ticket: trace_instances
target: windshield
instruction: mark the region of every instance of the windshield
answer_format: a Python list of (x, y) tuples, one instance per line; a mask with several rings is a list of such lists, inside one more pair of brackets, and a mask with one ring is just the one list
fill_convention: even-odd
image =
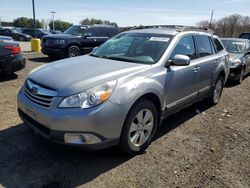
[(87, 28), (83, 26), (73, 26), (69, 27), (65, 32), (64, 30), (64, 34), (69, 34), (77, 36), (82, 36), (85, 32)]
[(89, 55), (102, 58), (112, 59), (115, 60), (132, 62), (146, 64), (153, 64), (159, 61), (169, 44), (172, 36), (163, 34), (158, 34), (138, 33), (123, 33), (114, 37), (106, 42), (102, 45), (96, 50)]
[(229, 53), (232, 53), (243, 54), (245, 50), (245, 43), (241, 41), (224, 40), (223, 40), (222, 41), (226, 49)]

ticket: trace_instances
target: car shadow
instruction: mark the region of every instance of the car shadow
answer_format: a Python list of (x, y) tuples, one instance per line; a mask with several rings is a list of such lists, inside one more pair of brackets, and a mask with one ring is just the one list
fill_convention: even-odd
[(48, 63), (52, 62), (56, 60), (59, 60), (57, 59), (53, 59), (49, 57), (36, 57), (32, 58), (28, 58), (28, 60), (33, 62), (36, 63)]
[(1, 75), (0, 76), (0, 83), (3, 82), (10, 81), (14, 80), (18, 78), (18, 75), (14, 73), (13, 73), (9, 75), (3, 75), (5, 74)]
[[(0, 184), (4, 187), (51, 187), (55, 188), (60, 187), (74, 187), (83, 185), (88, 182), (126, 162), (134, 157), (128, 156), (119, 151), (117, 147), (110, 148), (105, 150), (97, 151), (87, 151), (77, 148), (71, 148), (51, 143), (36, 135), (30, 128), (23, 124), (20, 124), (1, 131), (0, 132)], [(179, 113), (170, 117), (164, 121), (158, 131), (155, 139), (158, 139), (179, 126), (184, 122), (211, 107), (212, 106), (203, 102), (194, 105), (188, 108), (183, 110)]]

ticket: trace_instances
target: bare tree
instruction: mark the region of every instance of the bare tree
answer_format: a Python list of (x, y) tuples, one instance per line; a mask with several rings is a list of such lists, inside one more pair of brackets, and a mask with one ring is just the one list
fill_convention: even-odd
[[(238, 37), (240, 34), (241, 33), (245, 32), (250, 31), (250, 17), (248, 16), (242, 16), (238, 14), (234, 14), (223, 18), (219, 20), (212, 23), (211, 29), (213, 29), (216, 33), (218, 35), (222, 37)], [(201, 21), (196, 24), (199, 27), (209, 27), (209, 21), (207, 20), (203, 20), (205, 21)]]

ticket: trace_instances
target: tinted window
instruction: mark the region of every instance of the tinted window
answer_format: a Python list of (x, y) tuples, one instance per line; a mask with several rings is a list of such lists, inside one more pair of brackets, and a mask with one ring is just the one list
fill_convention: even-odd
[(213, 54), (210, 41), (209, 38), (210, 37), (204, 36), (198, 35), (200, 36), (196, 36), (196, 38), (198, 49), (199, 56), (202, 57), (208, 56)]
[(95, 37), (97, 35), (96, 30), (95, 28), (90, 28), (86, 31), (86, 35), (93, 37)]
[(96, 37), (109, 37), (108, 33), (106, 28), (96, 28)]
[(112, 37), (118, 34), (119, 33), (118, 29), (114, 28), (109, 28), (108, 31), (110, 37)]
[(214, 42), (217, 52), (223, 51), (223, 49), (224, 49), (222, 45), (218, 39), (214, 39)]
[(196, 56), (195, 49), (194, 41), (192, 36), (185, 36), (187, 37), (183, 37), (178, 43), (172, 53), (170, 57), (171, 60), (176, 54), (182, 55), (185, 55), (189, 57), (191, 58), (189, 59), (195, 59)]

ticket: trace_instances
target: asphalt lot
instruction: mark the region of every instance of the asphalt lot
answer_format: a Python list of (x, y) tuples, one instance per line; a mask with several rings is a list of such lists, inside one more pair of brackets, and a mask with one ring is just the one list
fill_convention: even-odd
[(16, 96), (28, 73), (32, 69), (45, 63), (51, 63), (50, 59), (39, 53), (24, 54), (27, 59), (27, 67), (11, 76), (0, 78), (0, 187), (108, 187), (228, 187), (233, 188), (250, 187), (250, 76), (246, 78), (241, 85), (227, 84), (219, 104), (215, 106), (211, 106), (204, 102), (196, 104), (165, 120), (158, 132), (155, 140), (144, 154), (132, 157), (126, 156), (115, 147), (103, 151), (91, 152), (52, 144), (36, 135), (32, 130), (22, 123), (17, 114), (16, 107)]

